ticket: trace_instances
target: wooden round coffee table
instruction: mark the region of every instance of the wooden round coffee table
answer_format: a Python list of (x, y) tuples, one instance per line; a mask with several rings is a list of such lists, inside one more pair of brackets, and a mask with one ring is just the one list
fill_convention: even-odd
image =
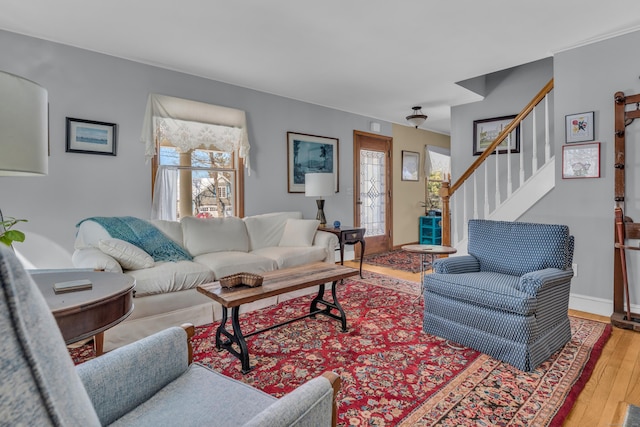
[[(94, 344), (97, 356), (103, 353), (103, 332), (119, 323), (129, 316), (133, 310), (133, 291), (135, 284), (135, 279), (128, 275), (120, 273), (101, 272), (82, 270), (52, 270), (40, 272), (36, 270), (31, 272), (31, 276), (38, 286), (54, 316), (57, 322), (66, 344), (74, 343), (94, 336)], [(91, 289), (55, 294), (53, 284), (80, 279), (89, 279), (92, 283)]]
[(421, 254), (421, 259), (420, 294), (418, 298), (422, 295), (424, 286), (425, 267), (427, 260), (426, 256), (430, 256), (431, 264), (432, 266), (436, 255), (444, 255), (453, 254), (457, 252), (455, 248), (447, 246), (437, 245), (430, 245), (415, 244), (411, 245), (405, 245), (400, 248), (408, 252)]

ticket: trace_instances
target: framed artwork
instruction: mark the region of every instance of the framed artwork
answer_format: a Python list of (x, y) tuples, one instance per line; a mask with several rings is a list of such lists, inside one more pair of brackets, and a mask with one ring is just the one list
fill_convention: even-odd
[(588, 141), (594, 141), (594, 111), (581, 113), (569, 115), (565, 116), (566, 143), (572, 143)]
[(566, 179), (581, 178), (600, 178), (600, 142), (593, 143), (564, 145), (562, 156), (562, 178)]
[(112, 123), (101, 122), (72, 118), (66, 117), (66, 152), (85, 153), (92, 154), (109, 155), (116, 156), (117, 125)]
[(420, 154), (417, 152), (415, 152), (402, 150), (402, 172), (401, 181), (419, 181)]
[[(512, 122), (516, 115), (486, 119), (478, 120), (473, 121), (473, 155), (481, 155), (510, 123)], [(519, 153), (520, 149), (520, 124), (515, 129), (498, 147), (499, 154), (510, 153)], [(496, 153), (495, 149), (492, 154)]]
[(305, 173), (333, 173), (335, 180), (335, 191), (338, 192), (339, 159), (338, 158), (338, 147), (339, 139), (291, 132), (287, 132), (287, 158), (288, 180), (288, 193), (305, 193)]

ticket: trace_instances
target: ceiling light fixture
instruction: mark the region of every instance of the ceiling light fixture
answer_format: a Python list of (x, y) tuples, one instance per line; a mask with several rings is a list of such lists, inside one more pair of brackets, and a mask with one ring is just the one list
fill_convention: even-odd
[(422, 106), (414, 106), (413, 108), (412, 106), (413, 114), (409, 115), (405, 119), (417, 128), (425, 122), (428, 116), (424, 115), (421, 110)]

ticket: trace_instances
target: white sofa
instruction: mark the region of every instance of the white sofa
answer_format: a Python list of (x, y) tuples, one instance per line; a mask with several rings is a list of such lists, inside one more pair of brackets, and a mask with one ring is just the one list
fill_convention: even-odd
[[(236, 217), (204, 219), (185, 217), (179, 222), (156, 220), (148, 221), (192, 256), (193, 261), (156, 262), (145, 252), (130, 244), (114, 238), (97, 222), (85, 219), (78, 227), (73, 258), (74, 265), (79, 268), (101, 269), (129, 274), (136, 279), (134, 310), (128, 319), (105, 332), (104, 350), (109, 350), (137, 340), (168, 327), (188, 322), (197, 325), (207, 324), (221, 318), (221, 307), (211, 299), (197, 292), (198, 285), (215, 281), (221, 277), (240, 272), (259, 273), (317, 262), (334, 263), (338, 240), (335, 235), (317, 229), (318, 221), (304, 220), (300, 212), (279, 212), (252, 216), (241, 219)], [(245, 312), (254, 310), (305, 294), (313, 293), (317, 288), (309, 288), (243, 306)]]

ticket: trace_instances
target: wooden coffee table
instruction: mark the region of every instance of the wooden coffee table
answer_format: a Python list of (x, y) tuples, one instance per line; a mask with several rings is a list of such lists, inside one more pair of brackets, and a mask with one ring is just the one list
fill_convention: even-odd
[[(66, 344), (74, 343), (93, 336), (96, 355), (101, 355), (103, 351), (103, 336), (104, 331), (116, 325), (128, 317), (134, 309), (133, 292), (135, 284), (135, 279), (128, 275), (120, 273), (102, 272), (79, 270), (35, 270), (30, 272), (31, 276), (43, 295), (56, 320)], [(77, 279), (89, 279), (92, 283), (92, 289), (56, 294), (53, 289), (53, 284)]]
[[(222, 288), (218, 282), (209, 283), (197, 286), (198, 291), (216, 301), (222, 305), (222, 320), (216, 332), (216, 348), (219, 352), (224, 348), (239, 359), (243, 365), (241, 371), (244, 375), (251, 370), (249, 355), (246, 338), (308, 317), (314, 317), (319, 314), (333, 318), (341, 322), (341, 328), (343, 332), (347, 332), (347, 322), (346, 315), (337, 298), (336, 285), (341, 280), (358, 274), (358, 270), (349, 267), (321, 262), (297, 267), (269, 272), (262, 274), (264, 278), (262, 285), (254, 288), (243, 286), (232, 288)], [(319, 285), (318, 295), (311, 301), (310, 310), (308, 314), (244, 335), (241, 330), (239, 320), (239, 311), (241, 305), (297, 290)], [(331, 291), (333, 301), (324, 300), (325, 286), (327, 282), (332, 282)], [(232, 332), (227, 331), (228, 309), (231, 309)], [(237, 346), (239, 350), (234, 349), (233, 344)], [(336, 314), (331, 311), (335, 310), (340, 314)], [(222, 339), (223, 334), (226, 339)]]

